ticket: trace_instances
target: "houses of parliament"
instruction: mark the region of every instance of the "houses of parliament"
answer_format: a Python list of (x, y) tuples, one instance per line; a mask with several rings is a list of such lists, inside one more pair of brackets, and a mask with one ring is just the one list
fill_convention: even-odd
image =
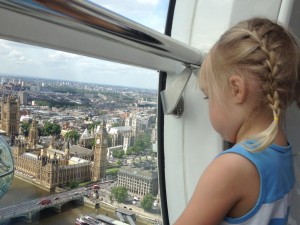
[(2, 98), (0, 102), (1, 112), (1, 116), (0, 121), (2, 133), (9, 137), (13, 137), (12, 148), (12, 152), (16, 171), (29, 175), (35, 183), (46, 189), (53, 190), (59, 186), (67, 185), (73, 182), (94, 181), (99, 181), (107, 175), (105, 174), (107, 163), (107, 144), (108, 134), (106, 130), (105, 122), (103, 121), (94, 136), (95, 142), (93, 149), (85, 149), (84, 153), (79, 156), (70, 151), (70, 143), (66, 141), (60, 149), (55, 149), (54, 144), (54, 137), (51, 143), (47, 146), (40, 145), (38, 141), (38, 131), (35, 120), (33, 120), (29, 131), (28, 139), (18, 135), (20, 115), (20, 103), (19, 98), (11, 96), (7, 96)]

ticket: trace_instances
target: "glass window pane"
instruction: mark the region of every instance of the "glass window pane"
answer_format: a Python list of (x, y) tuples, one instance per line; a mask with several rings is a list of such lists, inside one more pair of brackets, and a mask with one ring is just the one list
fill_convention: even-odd
[[(15, 176), (11, 187), (0, 201), (0, 214), (12, 218), (8, 224), (24, 224), (24, 216), (20, 217), (20, 210), (33, 210), (37, 211), (32, 220), (44, 224), (57, 224), (58, 220), (66, 224), (72, 224), (83, 215), (94, 213), (111, 216), (116, 219), (115, 208), (125, 210), (138, 216), (137, 224), (148, 224), (156, 220), (161, 220), (159, 202), (157, 157), (156, 152), (156, 129), (158, 72), (94, 59), (63, 52), (0, 40), (2, 65), (0, 75), (1, 83), (0, 95), (4, 96), (1, 101), (1, 106), (3, 118), (1, 122), (2, 136), (12, 147), (12, 153), (15, 164)], [(148, 212), (144, 212), (142, 202), (146, 195), (153, 201)], [(125, 188), (128, 195), (124, 200), (115, 193), (117, 186)], [(83, 197), (93, 207), (83, 206), (75, 199)], [(57, 205), (58, 213), (46, 208)], [(151, 219), (141, 220), (143, 216)], [(12, 107), (6, 108), (7, 102)], [(95, 210), (99, 203), (101, 208)], [(10, 209), (11, 204), (15, 207)]]
[[(85, 216), (94, 213), (108, 216), (120, 220), (115, 213), (116, 208), (120, 213), (135, 214), (137, 218), (136, 224), (143, 225), (161, 221), (158, 177), (156, 137), (157, 121), (158, 72), (150, 70), (100, 60), (68, 53), (4, 40), (0, 40), (0, 57), (1, 63), (0, 74), (1, 115), (0, 122), (1, 136), (11, 147), (15, 165), (15, 175), (10, 189), (0, 200), (0, 221), (5, 221), (9, 224), (22, 224), (26, 221), (32, 221), (44, 225), (59, 224), (73, 224), (78, 220), (93, 220)], [(168, 1), (137, 0), (129, 4), (124, 2), (98, 1), (93, 2), (158, 31), (164, 32)], [(117, 187), (125, 187), (128, 195), (124, 199), (116, 194)], [(3, 165), (11, 165), (11, 159), (7, 151), (2, 154)], [(28, 210), (35, 212), (31, 217)], [(86, 203), (81, 203), (82, 195)], [(0, 170), (5, 170), (4, 166)]]
[(127, 1), (117, 0), (113, 1), (109, 0), (91, 0), (91, 2), (106, 8), (119, 14), (125, 17), (162, 33), (164, 33), (166, 21), (167, 12), (169, 4), (169, 0), (133, 0)]

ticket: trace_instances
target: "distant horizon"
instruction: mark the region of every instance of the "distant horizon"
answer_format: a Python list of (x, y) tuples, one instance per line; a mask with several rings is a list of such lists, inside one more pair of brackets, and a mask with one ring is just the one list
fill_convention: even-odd
[[(68, 82), (72, 82), (86, 84), (91, 84), (107, 86), (118, 87), (135, 89), (148, 90), (154, 91), (158, 91), (158, 89), (142, 87), (130, 86), (125, 86), (117, 84), (110, 84), (91, 82), (82, 81), (74, 80), (68, 80), (63, 78), (59, 79), (57, 78), (41, 77), (33, 75), (16, 74), (6, 73), (0, 72), (0, 77), (18, 78), (37, 79), (42, 80), (57, 81)], [(158, 85), (157, 86), (158, 88)]]

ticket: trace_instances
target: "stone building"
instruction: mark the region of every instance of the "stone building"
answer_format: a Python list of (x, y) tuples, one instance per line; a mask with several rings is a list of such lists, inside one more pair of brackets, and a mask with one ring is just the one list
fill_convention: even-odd
[(94, 157), (92, 169), (92, 180), (96, 181), (99, 180), (104, 179), (106, 175), (107, 157), (107, 153), (108, 141), (107, 143), (108, 138), (108, 134), (106, 130), (106, 125), (104, 121), (103, 121), (100, 126), (100, 130), (95, 135), (95, 140)]
[(28, 144), (27, 148), (30, 149), (35, 149), (38, 143), (38, 132), (36, 120), (33, 120), (31, 124), (32, 124), (29, 131)]
[(143, 196), (149, 193), (153, 194), (155, 197), (158, 193), (158, 171), (150, 168), (138, 167), (126, 166), (122, 166), (118, 173), (118, 180), (117, 185), (125, 187), (128, 191), (134, 194), (141, 196)]
[(123, 150), (124, 150), (126, 154), (127, 148), (133, 145), (133, 131), (131, 126), (121, 126), (119, 127), (114, 127), (110, 128), (109, 132), (108, 132), (111, 137), (111, 147), (113, 147), (121, 145), (123, 146)]
[(113, 153), (117, 151), (123, 150), (123, 146), (121, 145), (117, 145), (119, 146), (109, 147), (107, 149), (107, 157), (109, 158), (113, 157)]
[(13, 148), (13, 153), (15, 168), (18, 171), (28, 175), (35, 179), (37, 183), (46, 188), (51, 190), (58, 186), (66, 185), (72, 182), (80, 182), (90, 180), (91, 176), (91, 161), (86, 160), (82, 159), (81, 161), (76, 163), (71, 163), (73, 158), (68, 158), (67, 151), (63, 158), (56, 153), (52, 154), (52, 151), (47, 152), (47, 149), (41, 149), (38, 154), (36, 150), (27, 148), (26, 145), (17, 139)]
[(81, 135), (79, 141), (79, 145), (83, 147), (86, 147), (87, 148), (92, 146), (93, 144), (94, 136), (93, 132), (91, 135), (89, 132), (87, 128), (86, 128), (84, 132)]
[(129, 126), (132, 127), (132, 139), (131, 141), (133, 146), (135, 142), (137, 137), (138, 137), (138, 135), (141, 130), (140, 125), (141, 125), (140, 120), (140, 118), (136, 115), (132, 113), (130, 113), (130, 114), (125, 120), (125, 126)]
[(91, 157), (91, 151), (87, 151), (87, 157), (83, 154), (78, 155), (79, 157), (72, 155), (69, 143), (65, 144), (64, 150), (54, 149), (52, 144), (47, 148), (37, 148), (37, 128), (35, 125), (34, 120), (30, 130), (29, 137), (27, 141), (16, 139), (15, 144), (12, 149), (16, 172), (18, 171), (28, 175), (35, 179), (36, 182), (47, 189), (51, 190), (58, 186), (67, 185), (73, 182), (80, 182), (92, 180), (97, 181), (106, 177), (107, 146), (107, 136), (106, 129), (101, 130), (95, 134), (95, 146), (93, 152), (93, 157)]
[(28, 101), (28, 96), (30, 95), (26, 92), (22, 91), (23, 92), (19, 92), (20, 104), (23, 105), (27, 105)]
[(19, 128), (20, 114), (20, 102), (18, 97), (12, 96), (4, 96), (0, 101), (0, 108), (1, 113), (0, 118), (1, 130), (5, 131), (5, 135), (8, 136), (13, 136), (18, 135)]

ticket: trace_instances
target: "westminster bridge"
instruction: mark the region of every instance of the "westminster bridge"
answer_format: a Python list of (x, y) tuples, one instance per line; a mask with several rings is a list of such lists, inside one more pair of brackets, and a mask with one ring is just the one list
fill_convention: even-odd
[[(83, 187), (75, 189), (59, 193), (43, 197), (34, 199), (5, 207), (0, 209), (0, 224), (8, 220), (15, 218), (21, 217), (25, 218), (28, 222), (32, 222), (32, 217), (38, 212), (42, 210), (47, 208), (51, 208), (57, 212), (61, 212), (61, 207), (65, 204), (71, 201), (77, 201), (83, 203), (84, 199), (83, 199), (86, 192)], [(48, 201), (48, 204), (41, 204), (43, 200), (46, 202)]]

